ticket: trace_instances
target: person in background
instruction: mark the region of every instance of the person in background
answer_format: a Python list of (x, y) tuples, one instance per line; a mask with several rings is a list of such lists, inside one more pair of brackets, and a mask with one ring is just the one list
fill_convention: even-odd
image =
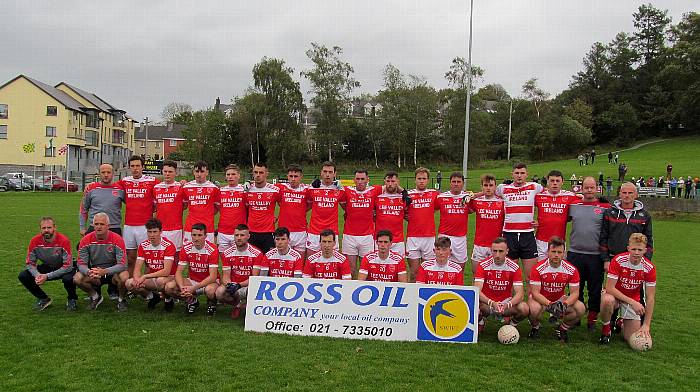
[(677, 185), (677, 181), (675, 177), (671, 177), (670, 181), (669, 179), (670, 194), (672, 198), (675, 198), (676, 194)]
[(690, 198), (690, 194), (694, 183), (691, 177), (692, 176), (688, 176), (685, 182), (685, 199), (689, 199)]
[(613, 181), (611, 177), (609, 175), (606, 180), (607, 196), (610, 196), (612, 192), (613, 185)]

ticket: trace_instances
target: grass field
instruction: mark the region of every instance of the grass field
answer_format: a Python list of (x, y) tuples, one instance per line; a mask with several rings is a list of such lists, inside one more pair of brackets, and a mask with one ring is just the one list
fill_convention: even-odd
[[(59, 281), (44, 286), (55, 302), (41, 314), (31, 310), (34, 299), (15, 278), (22, 268), (28, 242), (37, 231), (38, 216), (54, 215), (60, 230), (77, 242), (79, 194), (0, 193), (1, 216), (0, 259), (4, 264), (0, 277), (9, 282), (0, 288), (3, 308), (0, 326), (5, 333), (0, 346), (0, 391), (125, 390), (153, 391), (188, 390), (487, 390), (521, 391), (602, 390), (631, 391), (663, 389), (696, 391), (700, 385), (700, 347), (694, 334), (700, 315), (700, 304), (695, 294), (700, 277), (696, 263), (700, 248), (696, 233), (700, 227), (695, 221), (654, 221), (655, 263), (658, 269), (657, 304), (652, 330), (654, 349), (645, 353), (632, 352), (618, 336), (609, 347), (597, 345), (598, 332), (591, 334), (580, 328), (571, 332), (571, 343), (564, 347), (552, 338), (553, 328), (545, 325), (542, 339), (533, 343), (524, 338), (530, 327), (525, 323), (519, 327), (522, 339), (518, 346), (500, 346), (495, 336), (499, 326), (491, 320), (477, 345), (367, 341), (244, 333), (242, 320), (228, 320), (226, 306), (212, 319), (206, 318), (201, 308), (195, 316), (185, 316), (179, 306), (173, 314), (165, 314), (160, 307), (151, 313), (139, 299), (131, 302), (127, 313), (117, 313), (109, 299), (95, 313), (86, 312), (82, 300), (78, 313), (67, 313), (63, 308), (66, 296)], [(663, 174), (668, 153), (677, 171), (700, 171), (700, 166), (693, 162), (700, 138), (658, 143), (620, 155), (626, 163)], [(579, 163), (565, 161), (532, 166), (539, 173), (556, 167), (568, 171)], [(496, 168), (495, 174), (508, 171)]]

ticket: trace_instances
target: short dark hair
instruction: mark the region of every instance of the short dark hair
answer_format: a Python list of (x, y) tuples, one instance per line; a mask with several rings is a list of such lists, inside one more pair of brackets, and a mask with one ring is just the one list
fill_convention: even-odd
[(244, 230), (249, 231), (249, 227), (245, 224), (241, 224), (243, 223), (239, 224), (235, 227), (235, 230)]
[(206, 225), (202, 223), (196, 223), (192, 225), (191, 230), (198, 230), (203, 232), (206, 233), (207, 231)]
[(391, 231), (390, 230), (382, 229), (377, 232), (376, 237), (378, 240), (380, 236), (381, 237), (388, 236), (391, 243), (393, 240), (393, 235)]
[(514, 169), (518, 169), (527, 168), (527, 165), (523, 162), (516, 162), (513, 166), (512, 168)]
[(164, 160), (163, 165), (164, 166), (169, 166), (175, 169), (177, 169), (177, 162), (173, 160)]
[(240, 168), (238, 165), (234, 164), (231, 164), (227, 165), (224, 171), (225, 174), (228, 170), (233, 170), (239, 173), (240, 175), (241, 171)]
[(288, 228), (284, 227), (278, 227), (273, 233), (273, 237), (277, 238), (278, 237), (286, 236), (288, 239), (290, 236), (290, 232)]
[(455, 171), (456, 172), (452, 172), (450, 176), (450, 180), (452, 180), (454, 178), (459, 178), (464, 181), (464, 176), (461, 172)]
[(486, 182), (492, 181), (496, 182), (496, 179), (494, 175), (490, 174), (483, 174), (482, 176), (481, 174), (480, 180), (482, 184)]
[(262, 167), (267, 169), (268, 167), (266, 163), (264, 162), (256, 162), (254, 166), (255, 167)]
[(335, 232), (333, 230), (329, 229), (325, 229), (320, 232), (319, 237), (320, 238), (328, 236), (332, 236), (334, 241), (336, 237), (336, 236)]
[(552, 249), (550, 248), (555, 247), (565, 246), (565, 241), (560, 238), (561, 237), (556, 236), (552, 236), (548, 242), (548, 249)]
[(321, 164), (322, 168), (325, 167), (333, 167), (335, 173), (336, 169), (336, 166), (334, 162), (330, 161), (326, 161)]
[(147, 230), (156, 229), (156, 228), (161, 231), (162, 231), (162, 224), (160, 220), (156, 218), (151, 218), (146, 222), (145, 226)]
[(398, 173), (396, 171), (390, 170), (391, 171), (387, 171), (384, 176), (384, 179), (395, 177), (398, 177)]
[(139, 160), (143, 167), (144, 165), (145, 167), (145, 162), (144, 158), (138, 155), (133, 155), (129, 158), (128, 162), (129, 164), (133, 161)]
[(505, 243), (507, 246), (507, 240), (503, 237), (496, 237), (492, 242), (492, 244), (496, 244)]
[(196, 170), (200, 170), (208, 169), (208, 164), (207, 162), (203, 160), (198, 160), (200, 161), (195, 162), (194, 166), (193, 164), (193, 169)]
[(437, 248), (447, 248), (451, 247), (451, 242), (450, 238), (446, 237), (439, 237), (435, 240), (434, 245)]
[(303, 170), (301, 166), (297, 164), (290, 164), (287, 168), (287, 173), (292, 172), (296, 172), (303, 173)]
[(559, 177), (563, 178), (563, 175), (561, 171), (557, 170), (552, 170), (546, 175), (547, 179), (550, 177)]
[(354, 174), (363, 173), (368, 176), (369, 176), (368, 170), (364, 168), (359, 168), (354, 171)]

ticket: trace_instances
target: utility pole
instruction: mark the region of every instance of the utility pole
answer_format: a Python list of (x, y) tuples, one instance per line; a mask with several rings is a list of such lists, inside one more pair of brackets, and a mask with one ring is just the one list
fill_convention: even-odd
[(472, 32), (473, 10), (473, 0), (471, 0), (470, 3), (469, 32), (468, 57), (467, 72), (468, 72), (467, 95), (466, 102), (465, 125), (465, 129), (463, 151), (463, 160), (462, 171), (466, 181), (468, 174), (468, 143), (470, 115), (470, 106), (472, 82), (472, 68), (471, 64), (472, 52)]
[(144, 120), (145, 143), (144, 154), (144, 159), (148, 159), (148, 153), (147, 155), (148, 149), (148, 121), (149, 121), (148, 117), (145, 117)]
[(511, 97), (510, 104), (509, 114), (508, 135), (508, 142), (507, 157), (507, 161), (510, 162), (511, 148), (511, 142), (512, 122), (512, 114), (513, 110), (512, 107), (513, 102)]

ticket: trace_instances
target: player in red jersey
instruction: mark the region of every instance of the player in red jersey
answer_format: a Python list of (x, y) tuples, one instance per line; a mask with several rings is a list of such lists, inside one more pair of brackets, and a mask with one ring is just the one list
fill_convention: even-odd
[(508, 242), (509, 258), (517, 261), (521, 258), (526, 275), (528, 274), (537, 261), (538, 256), (533, 224), (535, 195), (542, 192), (543, 188), (540, 184), (533, 182), (527, 182), (528, 173), (526, 163), (516, 163), (513, 167), (512, 176), (514, 181), (510, 184), (499, 184), (496, 189), (496, 195), (504, 200), (505, 213), (503, 234)]
[[(619, 254), (610, 262), (601, 307), (600, 317), (603, 323), (600, 344), (610, 344), (611, 326), (610, 322), (613, 310), (619, 308), (620, 316), (623, 320), (623, 332), (625, 340), (629, 341), (630, 337), (639, 330), (646, 336), (650, 338), (650, 326), (654, 310), (655, 301), (656, 269), (652, 262), (643, 255), (647, 252), (647, 237), (640, 233), (634, 233), (630, 236), (627, 248), (627, 252)], [(640, 290), (643, 284), (645, 291), (645, 306), (640, 301)]]
[(404, 219), (406, 215), (407, 206), (411, 203), (406, 191), (402, 192), (399, 186), (398, 179), (398, 174), (394, 171), (388, 171), (384, 177), (384, 191), (375, 197), (375, 237), (379, 230), (388, 230), (392, 232), (392, 243), (391, 250), (404, 257), (406, 253), (405, 249), (404, 234)]
[(145, 223), (153, 217), (154, 209), (154, 203), (153, 186), (159, 182), (155, 177), (151, 176), (143, 175), (143, 170), (145, 165), (144, 160), (141, 156), (135, 155), (129, 158), (129, 164), (131, 175), (120, 180), (119, 185), (125, 190), (125, 202), (126, 208), (124, 225), (123, 230), (123, 237), (126, 248), (129, 274), (133, 276), (133, 271), (137, 255), (137, 250), (139, 246), (147, 237)]
[[(216, 300), (216, 291), (219, 285), (217, 277), (219, 262), (218, 264), (219, 253), (217, 247), (211, 242), (207, 240), (207, 229), (204, 223), (194, 223), (191, 228), (191, 241), (184, 244), (180, 253), (178, 265), (175, 275), (175, 280), (166, 284), (165, 293), (172, 297), (183, 299), (186, 303), (185, 312), (192, 315), (199, 306), (198, 295), (206, 294), (208, 306)], [(188, 277), (184, 277), (183, 273), (186, 267), (188, 271)]]
[(476, 273), (477, 264), (491, 256), (491, 245), (494, 239), (500, 236), (503, 230), (504, 212), (504, 207), (503, 200), (495, 196), (496, 180), (494, 176), (490, 174), (485, 174), (480, 177), (481, 185), (481, 191), (479, 196), (470, 199), (468, 205), (469, 213), (475, 213), (475, 234), (473, 250), (471, 255), (472, 265), (472, 273)]
[(248, 210), (248, 217), (247, 224), (250, 229), (250, 238), (249, 242), (264, 253), (274, 246), (273, 232), (275, 228), (275, 205), (280, 201), (280, 193), (278, 188), (267, 182), (269, 173), (267, 164), (258, 162), (253, 168), (253, 184), (247, 189), (246, 198), (246, 202)]
[[(234, 239), (234, 244), (222, 251), (221, 255), (222, 263), (222, 276), (221, 283), (216, 292), (216, 298), (223, 303), (233, 305), (230, 317), (235, 320), (240, 316), (241, 310), (245, 308), (245, 302), (247, 297), (249, 278), (253, 272), (253, 266), (261, 264), (265, 256), (260, 250), (251, 244), (249, 244), (250, 234), (248, 226), (244, 224), (240, 224), (235, 228)], [(216, 311), (216, 304), (208, 305), (207, 315), (214, 315)]]
[(307, 191), (307, 202), (311, 211), (306, 248), (307, 248), (307, 255), (312, 252), (316, 252), (320, 249), (319, 242), (321, 230), (332, 229), (336, 236), (339, 234), (338, 225), (338, 207), (345, 202), (345, 193), (342, 187), (335, 181), (336, 171), (336, 167), (333, 162), (327, 161), (322, 164), (320, 179), (313, 180), (312, 186)]
[(468, 205), (464, 202), (472, 196), (472, 192), (464, 192), (464, 176), (459, 172), (453, 172), (450, 177), (450, 190), (439, 194), (436, 200), (435, 209), (440, 211), (440, 217), (438, 233), (438, 237), (446, 237), (450, 239), (451, 245), (451, 253), (450, 260), (454, 261), (464, 268), (467, 258), (467, 239), (466, 239), (468, 228)]
[(290, 277), (301, 278), (303, 273), (304, 259), (302, 255), (290, 247), (290, 231), (285, 227), (279, 227), (274, 231), (275, 247), (266, 253), (264, 258), (257, 260), (253, 267), (253, 276)]
[(326, 229), (321, 231), (319, 241), (321, 250), (308, 256), (306, 263), (305, 263), (302, 276), (305, 278), (328, 279), (339, 279), (348, 280), (352, 279), (350, 264), (345, 256), (335, 250), (337, 246), (335, 232), (331, 229)]
[[(530, 274), (529, 280), (530, 288), (530, 297), (527, 303), (530, 311), (529, 318), (532, 328), (528, 336), (530, 338), (539, 338), (540, 316), (546, 309), (555, 319), (562, 319), (556, 331), (557, 338), (564, 343), (568, 342), (568, 330), (579, 321), (585, 312), (585, 306), (579, 299), (579, 274), (575, 267), (570, 263), (563, 259), (565, 252), (565, 243), (560, 237), (552, 237), (548, 243), (547, 258), (535, 265)], [(569, 288), (569, 296), (565, 291), (567, 284)]]
[(355, 186), (350, 186), (344, 187), (346, 203), (341, 205), (345, 209), (344, 220), (344, 227), (342, 241), (342, 252), (348, 259), (353, 269), (353, 272), (356, 277), (360, 259), (375, 250), (374, 233), (374, 199), (377, 194), (381, 193), (381, 186), (377, 185), (373, 186), (369, 184), (368, 170), (364, 169), (356, 169), (354, 175), (354, 180)]
[(474, 285), (480, 289), (479, 300), (479, 329), (482, 330), (485, 324), (485, 320), (489, 315), (493, 315), (498, 319), (511, 316), (511, 324), (514, 325), (528, 317), (529, 308), (524, 300), (524, 290), (522, 280), (522, 273), (518, 263), (507, 257), (508, 249), (506, 239), (501, 236), (493, 240), (491, 247), (492, 256), (478, 264), (476, 273), (474, 275)]
[[(161, 298), (159, 293), (164, 291), (166, 284), (174, 279), (174, 273), (176, 269), (174, 260), (176, 252), (175, 245), (166, 238), (162, 236), (162, 223), (157, 219), (153, 218), (146, 223), (148, 238), (139, 245), (135, 267), (133, 273), (133, 277), (129, 278), (125, 283), (127, 290), (145, 297), (148, 301), (147, 305), (148, 309), (154, 309), (156, 305), (160, 302)], [(146, 273), (142, 272), (145, 265)]]
[(199, 161), (194, 164), (193, 170), (195, 179), (183, 185), (184, 200), (187, 205), (188, 213), (185, 223), (185, 230), (183, 234), (183, 242), (192, 242), (191, 230), (192, 226), (197, 223), (203, 223), (206, 227), (206, 240), (212, 243), (215, 241), (214, 234), (214, 224), (215, 216), (220, 207), (220, 190), (215, 184), (207, 180), (209, 172), (208, 165), (205, 161)]
[[(182, 218), (184, 207), (184, 195), (181, 183), (175, 180), (177, 173), (177, 162), (170, 160), (163, 161), (163, 181), (154, 186), (153, 191), (156, 208), (156, 218), (162, 223), (162, 237), (166, 238), (175, 245), (176, 250), (179, 252), (182, 246), (183, 238), (183, 229)], [(178, 255), (176, 252), (174, 265), (177, 265)]]
[(308, 185), (302, 183), (303, 173), (301, 166), (292, 163), (287, 169), (287, 183), (280, 183), (276, 184), (280, 191), (278, 223), (278, 227), (286, 227), (290, 232), (289, 240), (292, 248), (304, 256), (306, 251), (307, 233), (307, 216), (308, 206), (306, 198)]
[(240, 224), (245, 224), (247, 217), (247, 208), (245, 202), (245, 188), (239, 183), (241, 174), (240, 169), (237, 165), (232, 164), (225, 167), (225, 173), (227, 184), (220, 189), (220, 202), (221, 204), (219, 212), (220, 215), (217, 232), (217, 242), (220, 252), (233, 245), (235, 228)]
[(428, 188), (430, 173), (428, 168), (420, 167), (415, 170), (415, 180), (416, 188), (408, 192), (411, 202), (407, 209), (408, 221), (406, 246), (407, 250), (408, 261), (411, 271), (416, 271), (422, 261), (434, 258), (435, 226), (435, 206), (437, 197), (440, 193), (436, 190)]
[(406, 271), (406, 267), (404, 259), (398, 254), (390, 250), (392, 242), (392, 233), (388, 230), (380, 230), (377, 234), (377, 239), (376, 241), (377, 249), (363, 257), (359, 271), (358, 280), (365, 281), (376, 281), (399, 282), (407, 283), (408, 279)]
[(547, 176), (547, 189), (535, 196), (535, 206), (537, 207), (536, 238), (538, 253), (538, 260), (544, 260), (547, 256), (549, 239), (553, 237), (566, 238), (566, 229), (568, 218), (569, 208), (571, 204), (579, 203), (580, 199), (577, 195), (570, 191), (562, 190), (563, 176), (561, 172), (557, 170), (551, 170)]
[(444, 285), (463, 285), (463, 272), (460, 264), (450, 260), (451, 250), (451, 240), (447, 237), (438, 237), (434, 242), (434, 246), (435, 258), (424, 261), (419, 267), (416, 276), (416, 283)]

